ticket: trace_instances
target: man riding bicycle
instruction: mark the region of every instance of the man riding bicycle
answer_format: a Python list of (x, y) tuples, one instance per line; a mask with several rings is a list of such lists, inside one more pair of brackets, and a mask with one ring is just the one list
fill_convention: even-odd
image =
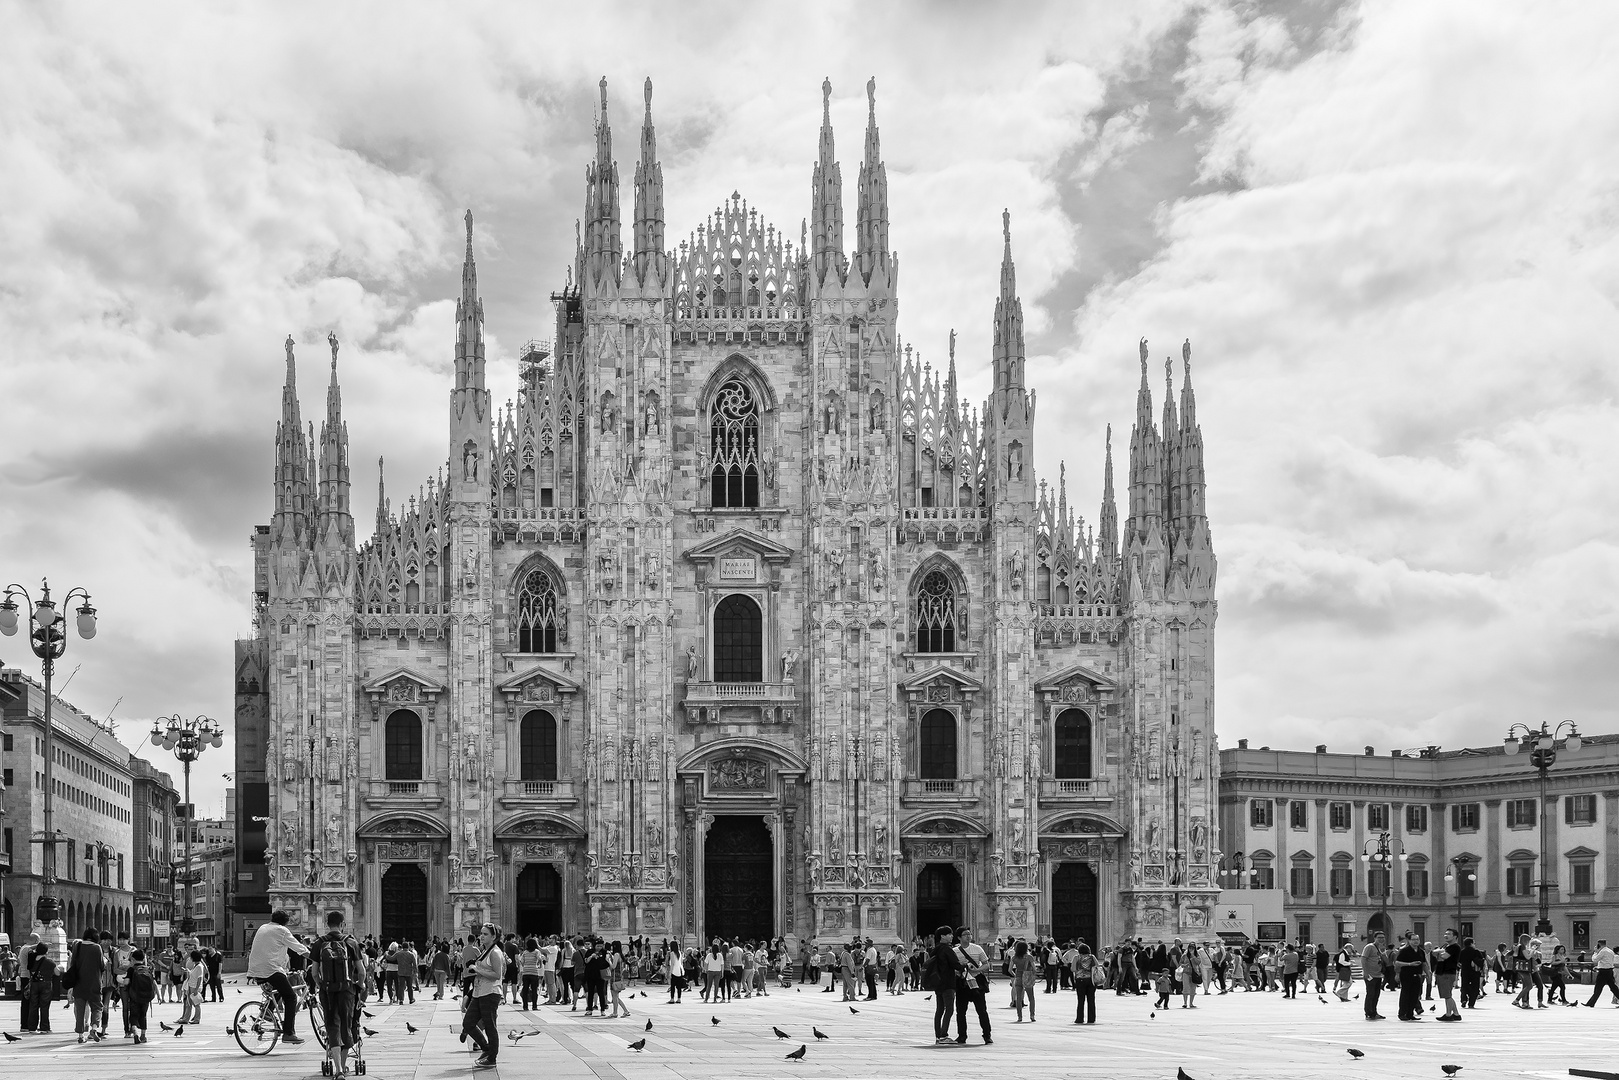
[(297, 1013), (297, 999), (288, 975), (289, 950), (307, 957), (309, 950), (299, 942), (287, 927), (288, 917), (285, 911), (277, 910), (272, 915), (271, 921), (259, 927), (252, 941), (247, 974), (248, 978), (262, 980), (277, 992), (282, 1002), (283, 1031), (281, 1037), (283, 1042), (294, 1045), (304, 1041), (295, 1035), (295, 1021)]

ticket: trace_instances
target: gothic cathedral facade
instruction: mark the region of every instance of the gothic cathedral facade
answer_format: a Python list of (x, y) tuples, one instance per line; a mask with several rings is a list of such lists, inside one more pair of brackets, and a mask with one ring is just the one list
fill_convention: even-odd
[(1217, 890), (1217, 748), (1213, 730), (1215, 573), (1187, 345), (1179, 411), (1170, 397), (1154, 423), (1145, 340), (1122, 536), (1115, 504), (1110, 437), (1099, 524), (1090, 529), (1033, 468), (1035, 393), (1028, 387), (1009, 221), (993, 318), (993, 388), (979, 411), (958, 399), (953, 337), (945, 373), (932, 373), (898, 337), (899, 259), (888, 247), (888, 197), (873, 100), (857, 182), (854, 251), (845, 253), (841, 172), (825, 107), (808, 219), (797, 247), (734, 194), (674, 250), (667, 246), (649, 80), (626, 252), (605, 84), (575, 263), (555, 301), (555, 337), (525, 347), (516, 401), (497, 408), (489, 391), (469, 212), (445, 471), (397, 506), (380, 494), (373, 537), (356, 546), (335, 337), (322, 431), (302, 426), (289, 337), (270, 526), (258, 528), (258, 631), (238, 648), (265, 717), (253, 727), (263, 768), (269, 901), (307, 928), (327, 908), (343, 908), (358, 931), (418, 940), (488, 918), (514, 930), (702, 940), (722, 936), (897, 940), (964, 922), (983, 935), (1052, 933), (1097, 942), (1207, 931)]

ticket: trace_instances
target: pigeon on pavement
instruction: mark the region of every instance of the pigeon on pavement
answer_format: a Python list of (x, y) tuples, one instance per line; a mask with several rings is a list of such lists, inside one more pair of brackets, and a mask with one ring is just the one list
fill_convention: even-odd
[(717, 1026), (721, 1023), (720, 1019), (716, 1016), (711, 1016), (711, 1025)]
[(647, 1031), (653, 1031), (653, 1023), (650, 1019), (646, 1021), (645, 1030)]
[(798, 1061), (803, 1059), (807, 1052), (807, 1044), (802, 1044), (797, 1050), (790, 1052), (786, 1055), (786, 1059)]
[(1177, 1080), (1194, 1080), (1184, 1069), (1178, 1067), (1177, 1072)]
[(8, 1032), (2, 1032), (7, 1043), (14, 1043), (22, 1040), (20, 1036), (14, 1035)]
[(820, 1031), (819, 1029), (812, 1026), (812, 1032), (814, 1037), (817, 1041), (828, 1040), (830, 1037)]
[(419, 1029), (418, 1029), (407, 1021), (405, 1025), (409, 1034), (416, 1034)]
[(180, 1037), (183, 1035), (185, 1028), (185, 1024), (180, 1024), (174, 1029), (173, 1036), (176, 1037)]
[(1364, 1052), (1354, 1048), (1349, 1048), (1347, 1051), (1352, 1058), (1359, 1059), (1365, 1056)]
[(858, 1014), (859, 1010), (850, 1005), (849, 1010), (852, 1014)]
[(1441, 1065), (1442, 1071), (1449, 1077), (1454, 1077), (1456, 1073), (1462, 1070), (1462, 1066), (1450, 1064)]
[(775, 1035), (779, 1039), (790, 1039), (789, 1035), (778, 1027), (773, 1026), (772, 1029)]
[(368, 1037), (374, 1037), (379, 1033), (371, 1028), (362, 1027), (363, 1034)]
[(647, 1039), (643, 1038), (629, 1044), (629, 1048), (638, 1052), (643, 1051), (646, 1045)]
[(159, 1023), (160, 1029), (166, 1032), (171, 1031), (174, 1029), (169, 1025), (160, 1021)]

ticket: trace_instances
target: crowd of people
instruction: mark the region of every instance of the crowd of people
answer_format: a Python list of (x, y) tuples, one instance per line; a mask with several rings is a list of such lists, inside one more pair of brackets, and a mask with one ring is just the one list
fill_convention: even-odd
[[(411, 943), (349, 936), (340, 912), (329, 913), (325, 935), (299, 937), (279, 910), (255, 933), (246, 969), (249, 979), (264, 982), (281, 999), (281, 1040), (297, 1045), (297, 988), (309, 987), (323, 1012), (334, 1076), (346, 1076), (365, 1001), (414, 1005), (418, 993), (442, 1001), (453, 988), (462, 1010), (461, 1040), (477, 1049), (479, 1068), (493, 1068), (499, 1055), (498, 1007), (562, 1007), (610, 1019), (630, 1016), (626, 991), (630, 981), (666, 986), (669, 1003), (680, 1003), (689, 988), (711, 1005), (769, 994), (771, 983), (820, 986), (847, 1002), (877, 1000), (879, 982), (890, 996), (925, 990), (935, 998), (934, 1033), (938, 1043), (966, 1043), (969, 1011), (975, 1012), (984, 1044), (993, 1043), (987, 1000), (994, 969), (1006, 978), (1016, 1023), (1037, 1022), (1039, 996), (1071, 990), (1076, 994), (1075, 1024), (1096, 1024), (1098, 994), (1154, 996), (1153, 1009), (1197, 1008), (1197, 997), (1241, 991), (1297, 998), (1300, 990), (1349, 1002), (1354, 989), (1368, 1020), (1380, 1020), (1384, 991), (1398, 991), (1398, 1018), (1409, 1023), (1428, 1018), (1424, 1002), (1443, 1001), (1439, 1022), (1456, 1022), (1491, 991), (1512, 995), (1512, 1006), (1530, 1011), (1559, 1005), (1595, 1007), (1605, 988), (1619, 1005), (1616, 955), (1604, 940), (1572, 957), (1555, 935), (1529, 936), (1487, 952), (1449, 929), (1436, 945), (1408, 932), (1391, 946), (1383, 933), (1335, 948), (1307, 942), (1127, 941), (1094, 952), (1086, 942), (1014, 937), (990, 943), (993, 959), (965, 927), (945, 927), (905, 944), (879, 945), (868, 938), (798, 944), (796, 958), (785, 940), (711, 940), (705, 949), (635, 937), (624, 943), (581, 935), (516, 935), (491, 924), (470, 927), (468, 937)], [(151, 1004), (179, 1004), (178, 1026), (201, 1022), (203, 1005), (224, 1000), (221, 953), (211, 948), (141, 950), (128, 937), (89, 930), (69, 943), (67, 963), (60, 969), (37, 934), (17, 955), (0, 948), (0, 980), (17, 980), (21, 991), (23, 1032), (52, 1032), (52, 1004), (67, 994), (79, 1043), (107, 1039), (111, 1012), (120, 1012), (124, 1037), (143, 1044)], [(1566, 987), (1587, 967), (1595, 976), (1586, 1001), (1569, 1001)]]

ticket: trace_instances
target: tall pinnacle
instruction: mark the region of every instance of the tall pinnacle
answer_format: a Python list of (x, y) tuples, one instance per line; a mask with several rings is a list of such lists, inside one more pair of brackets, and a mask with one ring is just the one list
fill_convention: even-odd
[(485, 389), (485, 353), (482, 335), (483, 310), (477, 287), (477, 278), (473, 247), (473, 215), (469, 208), (465, 213), (466, 243), (463, 270), (462, 294), (457, 304), (458, 334), (455, 359), (457, 389), (472, 388)]
[(286, 366), (282, 416), (276, 427), (276, 459), (273, 484), (275, 491), (276, 519), (274, 529), (275, 538), (301, 536), (310, 510), (308, 457), (296, 388), (295, 340), (289, 335), (285, 342)]
[(617, 169), (612, 157), (612, 141), (608, 110), (607, 81), (604, 75), (600, 82), (600, 114), (596, 126), (596, 152), (594, 160), (587, 168), (587, 194), (584, 243), (585, 261), (595, 282), (600, 283), (607, 276), (612, 276), (616, 282), (622, 251), (620, 232), (620, 209)]
[(1136, 422), (1132, 430), (1130, 456), (1130, 515), (1127, 521), (1127, 530), (1131, 544), (1137, 539), (1146, 540), (1161, 516), (1163, 495), (1160, 456), (1162, 446), (1152, 413), (1151, 395), (1147, 375), (1147, 339), (1141, 338), (1140, 345), (1141, 381), (1138, 393)]
[(385, 490), (384, 458), (379, 455), (378, 464), (378, 488), (375, 531), (377, 535), (383, 534), (388, 524), (390, 515)]
[(657, 155), (656, 138), (651, 109), (653, 87), (651, 79), (647, 78), (644, 85), (645, 111), (641, 137), (640, 157), (635, 174), (634, 252), (638, 275), (644, 278), (647, 265), (653, 255), (664, 255), (664, 225), (663, 178)]
[(319, 508), (323, 517), (319, 534), (324, 538), (328, 536), (329, 515), (334, 515), (340, 533), (334, 538), (346, 544), (351, 539), (352, 522), (349, 516), (349, 472), (347, 431), (341, 415), (341, 395), (337, 367), (339, 342), (333, 330), (327, 338), (331, 351), (331, 369), (327, 395), (326, 415), (321, 428), (319, 459)]
[(1114, 481), (1114, 469), (1111, 448), (1111, 424), (1107, 425), (1103, 499), (1100, 516), (1101, 544), (1100, 550), (1103, 557), (1110, 562), (1116, 559), (1118, 554), (1118, 528)]
[(1016, 290), (1015, 269), (1011, 247), (1009, 211), (1003, 210), (1003, 258), (1000, 277), (1000, 293), (996, 303), (995, 314), (993, 362), (995, 378), (994, 389), (1009, 388), (1023, 389), (1025, 354), (1021, 305)]
[(830, 117), (830, 99), (832, 90), (830, 80), (823, 80), (823, 117), (819, 141), (819, 156), (812, 175), (811, 227), (813, 234), (812, 257), (819, 279), (825, 281), (829, 269), (842, 277), (845, 263), (843, 251), (843, 216), (841, 196), (841, 170), (835, 159), (835, 149)]
[(859, 174), (857, 196), (857, 257), (862, 274), (868, 282), (874, 267), (888, 255), (888, 215), (886, 170), (882, 161), (875, 109), (875, 77), (867, 81), (868, 118), (863, 159)]

